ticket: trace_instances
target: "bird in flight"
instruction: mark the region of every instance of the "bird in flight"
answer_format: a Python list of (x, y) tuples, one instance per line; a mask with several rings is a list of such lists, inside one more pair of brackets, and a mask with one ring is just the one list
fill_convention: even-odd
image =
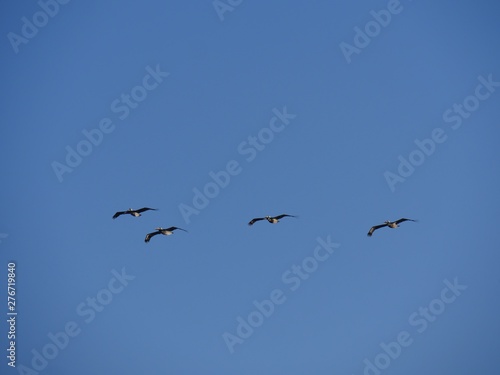
[(128, 210), (124, 211), (119, 211), (117, 212), (113, 215), (113, 219), (115, 219), (120, 216), (125, 214), (129, 214), (135, 217), (137, 217), (141, 216), (141, 213), (150, 210), (157, 210), (157, 209), (145, 207), (141, 208), (136, 210), (134, 210), (130, 208)]
[(411, 221), (415, 222), (418, 220), (409, 219), (405, 218), (401, 218), (401, 219), (391, 222), (392, 221), (385, 221), (384, 224), (378, 225), (371, 227), (368, 233), (367, 232), (367, 236), (372, 236), (374, 231), (383, 227), (395, 228), (399, 227), (398, 223), (399, 224), (406, 221)]
[(278, 223), (280, 219), (281, 219), (284, 217), (297, 217), (293, 215), (283, 214), (282, 215), (274, 216), (276, 217), (267, 216), (260, 218), (255, 218), (251, 220), (248, 224), (250, 226), (252, 226), (255, 222), (263, 220), (267, 220), (269, 223), (274, 224)]
[(147, 234), (145, 238), (145, 242), (148, 243), (153, 236), (160, 234), (168, 236), (168, 235), (172, 235), (174, 230), (181, 230), (187, 232), (186, 230), (173, 226), (165, 229), (160, 227), (154, 229), (157, 231), (150, 233)]

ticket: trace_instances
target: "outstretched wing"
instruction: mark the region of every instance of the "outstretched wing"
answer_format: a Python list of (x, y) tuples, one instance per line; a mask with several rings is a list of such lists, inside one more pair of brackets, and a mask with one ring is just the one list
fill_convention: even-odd
[(416, 222), (417, 220), (410, 219), (406, 218), (402, 218), (394, 222), (397, 224), (398, 224), (405, 221), (411, 221)]
[(157, 232), (148, 233), (145, 238), (145, 242), (148, 243), (152, 237), (161, 233), (160, 231), (155, 231)]
[(173, 226), (166, 229), (166, 230), (171, 232), (177, 229), (180, 230), (187, 232), (187, 230), (177, 227)]
[(116, 212), (113, 216), (112, 218), (115, 219), (121, 215), (126, 214), (124, 213), (128, 213), (125, 211), (118, 211), (120, 212)]
[(260, 221), (266, 219), (264, 218), (255, 218), (251, 220), (248, 224), (250, 226), (252, 226), (255, 222)]
[(279, 220), (284, 217), (297, 217), (293, 215), (284, 214), (283, 214), (273, 217), (278, 220)]
[(145, 207), (135, 210), (135, 212), (141, 213), (145, 211), (152, 210), (157, 210), (157, 209)]
[(380, 225), (374, 226), (370, 228), (369, 233), (368, 231), (367, 236), (372, 236), (373, 232), (378, 229), (384, 227), (388, 225), (386, 224), (382, 224)]

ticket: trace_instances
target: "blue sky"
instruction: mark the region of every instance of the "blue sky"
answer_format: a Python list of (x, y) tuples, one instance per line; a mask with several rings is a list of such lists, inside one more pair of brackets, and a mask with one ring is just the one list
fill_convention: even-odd
[[(494, 373), (500, 347), (498, 249), (496, 242), (500, 184), (498, 171), (500, 96), (498, 3), (461, 1), (259, 2), (117, 2), (42, 2), (2, 5), (2, 83), (3, 123), (0, 148), (3, 179), (0, 260), (2, 319), (0, 341), (4, 354), (9, 349), (7, 314), (7, 263), (16, 263), (15, 369), (3, 355), (0, 366), (5, 374), (173, 373), (180, 374), (444, 374)], [(383, 228), (370, 237), (365, 236), (370, 226), (403, 217), (419, 220), (402, 224), (398, 230)], [(144, 241), (144, 236), (156, 227), (178, 226), (188, 231)], [(249, 219), (283, 213), (298, 215), (273, 226), (263, 221), (247, 227)], [(111, 218), (116, 211), (146, 206), (159, 209), (138, 217)], [(193, 202), (198, 190), (206, 197)], [(217, 186), (211, 174), (222, 176)]]

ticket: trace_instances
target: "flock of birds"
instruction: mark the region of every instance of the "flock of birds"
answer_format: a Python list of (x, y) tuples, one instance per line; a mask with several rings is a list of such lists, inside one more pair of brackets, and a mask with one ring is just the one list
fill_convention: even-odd
[[(402, 218), (395, 221), (385, 221), (383, 224), (372, 226), (368, 232), (367, 236), (371, 237), (375, 230), (379, 229), (384, 227), (395, 228), (399, 227), (399, 224), (406, 221), (411, 221), (416, 222), (417, 220), (410, 219), (406, 218)], [(171, 226), (173, 227), (165, 228), (159, 227), (155, 228), (155, 231), (147, 234), (144, 241), (148, 243), (152, 237), (161, 234), (167, 236), (171, 235), (176, 230), (180, 230), (187, 232), (186, 230), (175, 226)], [(259, 221), (266, 220), (271, 224), (275, 224), (279, 222), (281, 218), (287, 217), (291, 217), (296, 218), (297, 216), (286, 214), (282, 214), (275, 216), (266, 216), (257, 218), (253, 218), (248, 224), (250, 226)], [(113, 215), (113, 219), (115, 219), (122, 215), (130, 215), (136, 217), (140, 217), (143, 212), (152, 210), (156, 211), (157, 209), (146, 207), (135, 210), (130, 208), (125, 211), (118, 211)]]

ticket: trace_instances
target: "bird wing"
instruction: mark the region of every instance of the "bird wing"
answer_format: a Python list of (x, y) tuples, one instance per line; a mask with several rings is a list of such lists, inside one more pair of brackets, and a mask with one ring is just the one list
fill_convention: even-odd
[(113, 216), (113, 219), (115, 219), (121, 215), (125, 214), (127, 212), (123, 211), (118, 211), (120, 212), (116, 212)]
[(264, 218), (255, 218), (251, 220), (248, 224), (250, 226), (252, 226), (255, 222), (260, 221), (266, 219)]
[(146, 207), (142, 207), (144, 208), (141, 208), (133, 211), (140, 213), (145, 212), (143, 211), (153, 210), (157, 210), (157, 209)]
[(274, 217), (274, 218), (278, 220), (284, 217), (297, 217), (293, 215), (283, 214), (282, 214)]
[(160, 231), (156, 231), (154, 232), (148, 233), (145, 238), (145, 241), (146, 243), (149, 242), (152, 237), (156, 235), (161, 233)]
[(166, 230), (171, 232), (172, 231), (177, 229), (180, 230), (187, 232), (187, 230), (177, 227), (173, 226), (166, 229)]
[(382, 225), (377, 225), (370, 228), (369, 232), (367, 234), (368, 236), (372, 236), (373, 232), (378, 229), (384, 227), (388, 225), (386, 224), (380, 224)]
[(406, 218), (402, 218), (394, 222), (397, 224), (398, 224), (405, 221), (411, 221), (416, 222), (416, 220)]

